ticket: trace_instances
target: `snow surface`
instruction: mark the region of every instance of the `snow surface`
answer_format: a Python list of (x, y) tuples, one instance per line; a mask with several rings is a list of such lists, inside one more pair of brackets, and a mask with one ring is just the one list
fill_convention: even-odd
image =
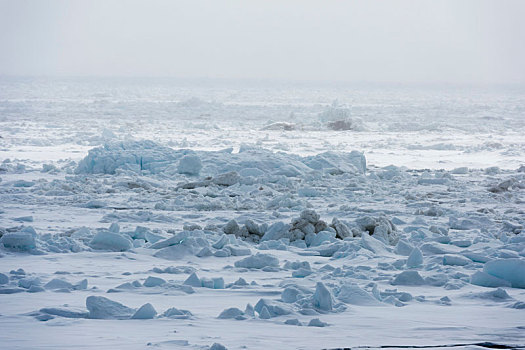
[(129, 348), (248, 349), (312, 349), (391, 345), (439, 345), (490, 342), (511, 345), (525, 345), (525, 217), (524, 212), (525, 93), (511, 89), (443, 89), (427, 87), (277, 87), (267, 88), (173, 84), (161, 81), (107, 81), (10, 79), (0, 79), (0, 348), (13, 349)]

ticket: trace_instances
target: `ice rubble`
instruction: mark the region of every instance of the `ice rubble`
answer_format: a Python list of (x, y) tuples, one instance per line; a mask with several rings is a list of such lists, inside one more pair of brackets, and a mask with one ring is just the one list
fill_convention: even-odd
[(86, 157), (80, 161), (74, 173), (81, 174), (114, 174), (118, 171), (129, 171), (135, 173), (146, 172), (152, 174), (173, 174), (177, 173), (195, 175), (201, 173), (207, 176), (216, 176), (234, 171), (239, 172), (246, 169), (257, 169), (267, 175), (282, 175), (290, 177), (307, 174), (315, 170), (336, 172), (364, 173), (366, 169), (366, 160), (362, 153), (355, 151), (348, 153), (325, 152), (315, 156), (301, 157), (293, 154), (277, 153), (259, 148), (249, 147), (241, 148), (238, 154), (230, 151), (211, 151), (175, 150), (158, 144), (152, 141), (124, 141), (122, 142), (107, 143), (103, 146), (92, 149)]

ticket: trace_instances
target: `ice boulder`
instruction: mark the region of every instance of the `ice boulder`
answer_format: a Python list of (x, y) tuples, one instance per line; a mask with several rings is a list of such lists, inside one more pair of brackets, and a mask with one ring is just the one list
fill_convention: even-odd
[(130, 250), (134, 245), (129, 237), (121, 234), (107, 231), (103, 231), (96, 234), (88, 245), (95, 250), (106, 250), (118, 252)]
[(89, 296), (86, 300), (86, 306), (89, 312), (88, 318), (95, 319), (128, 319), (135, 314), (135, 310), (125, 306), (124, 305), (101, 296)]
[(157, 314), (157, 312), (153, 306), (149, 303), (142, 305), (136, 312), (135, 312), (131, 318), (134, 319), (153, 319)]
[(235, 267), (246, 268), (257, 269), (261, 269), (267, 267), (279, 267), (279, 260), (275, 257), (269, 254), (257, 253), (257, 254), (245, 258), (235, 262)]
[(525, 259), (519, 258), (512, 258), (510, 259), (500, 259), (487, 262), (484, 266), (483, 271), (488, 274), (504, 280), (510, 282), (512, 287), (517, 288), (525, 288)]
[(180, 159), (177, 170), (179, 174), (198, 175), (199, 175), (200, 171), (202, 168), (202, 164), (200, 158), (196, 155), (186, 155)]
[(0, 285), (7, 284), (9, 281), (9, 277), (6, 275), (2, 273), (0, 273)]

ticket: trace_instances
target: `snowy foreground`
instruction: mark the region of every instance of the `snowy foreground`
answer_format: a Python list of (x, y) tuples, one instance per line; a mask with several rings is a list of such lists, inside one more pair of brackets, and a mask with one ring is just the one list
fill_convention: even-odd
[[(488, 342), (525, 347), (525, 144), (523, 140), (523, 101), (489, 101), (473, 119), (458, 117), (469, 108), (458, 102), (448, 110), (454, 118), (431, 123), (432, 116), (400, 125), (374, 115), (360, 119), (338, 105), (307, 105), (297, 96), (272, 104), (252, 95), (220, 90), (225, 103), (197, 100), (169, 101), (161, 88), (156, 96), (135, 94), (131, 100), (119, 100), (121, 87), (84, 99), (86, 92), (73, 84), (64, 97), (55, 91), (45, 98), (26, 97), (26, 89), (35, 94), (43, 87), (12, 83), (2, 85), (7, 97), (0, 102), (0, 260), (0, 349), (61, 349), (84, 348), (109, 349), (308, 349), (421, 345), (431, 346)], [(419, 114), (430, 100), (416, 99), (406, 113)], [(493, 116), (513, 110), (514, 116), (503, 121)], [(281, 116), (270, 122), (260, 119), (266, 114)], [(158, 113), (149, 119), (144, 104)], [(181, 115), (179, 119), (166, 119), (163, 113)], [(216, 90), (199, 92), (206, 100)], [(85, 113), (73, 108), (83, 103)]]

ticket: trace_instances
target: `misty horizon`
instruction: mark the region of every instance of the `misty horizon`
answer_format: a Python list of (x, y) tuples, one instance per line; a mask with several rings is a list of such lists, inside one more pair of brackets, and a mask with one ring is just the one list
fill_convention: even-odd
[(441, 1), (351, 2), (277, 2), (271, 1), (243, 3), (231, 1), (218, 3), (206, 1), (152, 2), (122, 1), (118, 0), (105, 2), (65, 1), (37, 2), (3, 0), (0, 6), (0, 76), (162, 78), (200, 80), (229, 80), (312, 83), (371, 83), (521, 85), (525, 83), (525, 48), (522, 44), (525, 28), (522, 18), (525, 13), (525, 3), (516, 1), (480, 1)]

